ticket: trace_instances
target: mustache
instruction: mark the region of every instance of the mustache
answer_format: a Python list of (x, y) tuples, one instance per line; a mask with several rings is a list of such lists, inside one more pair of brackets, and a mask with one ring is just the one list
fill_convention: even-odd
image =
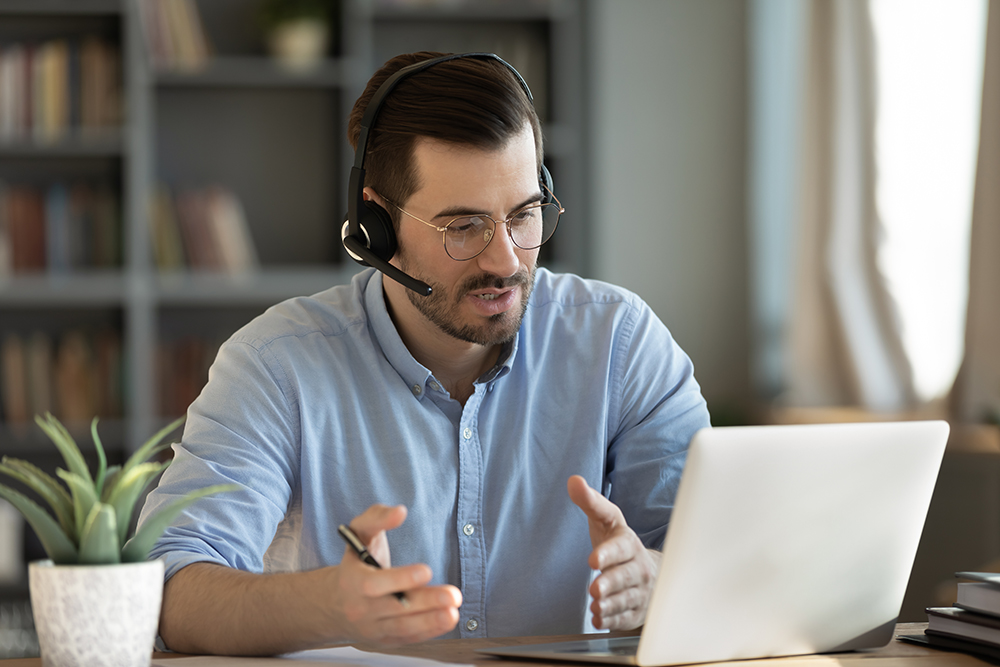
[(505, 289), (517, 286), (527, 286), (529, 279), (529, 271), (522, 269), (513, 275), (505, 278), (500, 276), (488, 274), (480, 274), (469, 278), (463, 282), (459, 293), (465, 293), (476, 290), (492, 288), (495, 289)]

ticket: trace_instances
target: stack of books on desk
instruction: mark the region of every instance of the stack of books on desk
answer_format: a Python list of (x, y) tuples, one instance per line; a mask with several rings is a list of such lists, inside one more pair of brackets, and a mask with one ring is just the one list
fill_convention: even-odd
[(976, 572), (957, 572), (956, 576), (973, 581), (959, 583), (955, 606), (949, 607), (931, 607), (926, 609), (928, 616), (927, 635), (941, 640), (938, 644), (951, 644), (953, 648), (970, 652), (990, 655), (995, 658), (1000, 657), (1000, 573)]

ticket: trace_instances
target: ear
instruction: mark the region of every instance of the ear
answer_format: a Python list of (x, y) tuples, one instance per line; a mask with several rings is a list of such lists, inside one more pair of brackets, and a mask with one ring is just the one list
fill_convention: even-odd
[(379, 205), (384, 207), (384, 202), (380, 196), (371, 188), (367, 186), (363, 188), (363, 199), (366, 201), (373, 201)]

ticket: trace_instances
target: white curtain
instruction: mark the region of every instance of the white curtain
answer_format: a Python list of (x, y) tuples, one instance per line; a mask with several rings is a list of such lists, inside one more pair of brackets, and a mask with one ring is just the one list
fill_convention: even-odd
[(876, 263), (879, 224), (875, 203), (874, 135), (876, 95), (873, 34), (865, 0), (814, 0), (810, 6), (801, 161), (798, 217), (794, 220), (796, 241), (784, 365), (784, 390), (777, 400), (784, 405), (797, 407), (857, 406), (880, 412), (906, 410), (914, 405), (912, 374), (903, 348), (891, 298)]
[(980, 139), (973, 210), (969, 302), (966, 332), (966, 351), (953, 399), (956, 418), (973, 421), (996, 420), (1000, 414), (1000, 0), (989, 0)]

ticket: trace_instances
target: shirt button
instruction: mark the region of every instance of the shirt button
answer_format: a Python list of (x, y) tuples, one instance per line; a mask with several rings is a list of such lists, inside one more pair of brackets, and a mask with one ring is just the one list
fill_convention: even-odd
[(422, 392), (422, 388), (418, 384), (417, 386), (416, 384), (412, 386), (411, 390), (414, 395), (415, 396), (419, 397), (420, 396)]
[(475, 532), (475, 528), (472, 523), (467, 523), (463, 528), (463, 533), (467, 536), (471, 536)]
[(435, 391), (441, 391), (441, 387), (440, 386), (437, 382), (433, 381), (430, 382), (430, 387)]
[(466, 427), (463, 432), (463, 436), (466, 440), (471, 439), (472, 435), (472, 431), (471, 428)]
[(466, 622), (466, 627), (468, 631), (475, 631), (478, 627), (478, 621), (475, 619), (471, 619)]

